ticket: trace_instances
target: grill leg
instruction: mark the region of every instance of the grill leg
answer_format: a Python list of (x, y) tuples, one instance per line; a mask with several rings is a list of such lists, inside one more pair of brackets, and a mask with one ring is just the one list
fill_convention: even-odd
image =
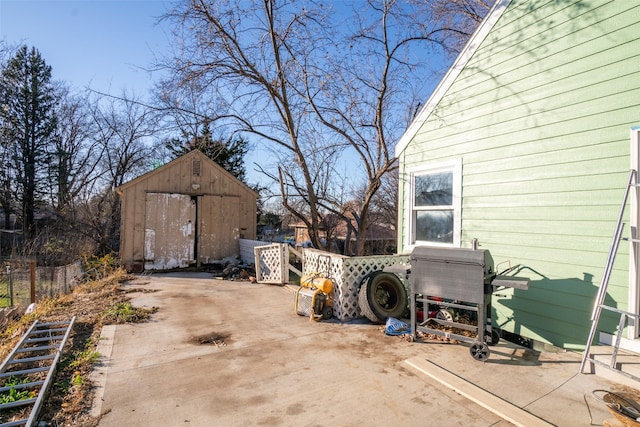
[[(413, 340), (415, 340), (417, 336), (417, 332), (416, 311), (416, 294), (411, 289), (410, 294), (410, 302), (409, 300), (410, 308), (410, 324), (411, 332)], [(424, 313), (424, 307), (423, 310)]]

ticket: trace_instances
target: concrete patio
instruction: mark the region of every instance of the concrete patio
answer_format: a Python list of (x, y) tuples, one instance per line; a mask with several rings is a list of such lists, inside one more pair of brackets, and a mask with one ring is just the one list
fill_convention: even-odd
[[(612, 418), (602, 403), (592, 397), (591, 392), (597, 389), (625, 392), (634, 390), (614, 378), (578, 373), (581, 355), (574, 353), (535, 352), (504, 341), (491, 349), (491, 355), (486, 362), (474, 361), (465, 345), (435, 342), (417, 343), (383, 334), (382, 326), (361, 322), (313, 322), (294, 313), (294, 292), (286, 287), (217, 280), (205, 273), (175, 273), (141, 276), (126, 287), (143, 291), (130, 293), (134, 305), (160, 308), (149, 323), (105, 326), (99, 352), (104, 356), (94, 376), (98, 386), (93, 412), (102, 416), (99, 426), (241, 426), (252, 425), (275, 426), (425, 426), (494, 426), (527, 425), (533, 419), (541, 425), (573, 426), (600, 425)], [(470, 394), (428, 375), (419, 368), (421, 364), (457, 380)], [(527, 415), (521, 420), (509, 418), (504, 414)], [(492, 398), (488, 405), (479, 404), (484, 395)]]

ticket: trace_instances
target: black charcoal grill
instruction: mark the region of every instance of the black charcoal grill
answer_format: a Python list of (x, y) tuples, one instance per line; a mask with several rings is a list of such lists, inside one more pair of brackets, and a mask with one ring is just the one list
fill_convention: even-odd
[[(417, 331), (455, 339), (462, 342), (471, 343), (470, 351), (473, 358), (479, 361), (485, 361), (490, 353), (487, 343), (496, 344), (500, 337), (491, 328), (491, 296), (495, 289), (509, 287), (523, 289), (528, 289), (529, 279), (497, 275), (492, 256), (488, 250), (477, 249), (427, 247), (416, 247), (411, 254), (410, 293), (411, 329), (415, 339)], [(477, 325), (462, 323), (454, 315), (429, 317), (429, 307), (438, 307), (445, 313), (468, 313), (477, 319)], [(436, 324), (443, 326), (448, 329), (453, 328), (475, 332), (477, 336), (471, 337), (435, 328)], [(417, 320), (417, 305), (422, 305), (424, 319), (418, 324)]]

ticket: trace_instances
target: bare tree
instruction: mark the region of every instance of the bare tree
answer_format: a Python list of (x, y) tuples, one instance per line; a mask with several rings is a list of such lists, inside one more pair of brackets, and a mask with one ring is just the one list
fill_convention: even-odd
[(102, 181), (109, 188), (114, 189), (138, 174), (149, 170), (149, 161), (152, 144), (158, 126), (157, 117), (153, 111), (146, 107), (133, 96), (123, 95), (119, 98), (110, 97), (108, 98), (102, 97), (96, 100), (93, 105), (93, 117), (96, 127), (96, 134), (97, 144), (101, 146), (103, 154), (101, 167), (103, 172)]
[[(270, 145), (281, 159), (277, 172), (266, 172), (279, 183), (283, 206), (307, 226), (313, 246), (323, 247), (318, 230), (326, 213), (343, 215), (345, 221), (344, 192), (336, 194), (337, 182), (347, 180), (357, 188), (365, 188), (355, 211), (349, 213), (356, 219), (357, 253), (362, 254), (372, 200), (381, 185), (382, 177), (396, 167), (392, 147), (412, 118), (416, 100), (427, 96), (419, 91), (421, 75), (429, 66), (428, 49), (450, 49), (449, 38), (468, 36), (467, 23), (470, 15), (457, 14), (454, 19), (445, 19), (448, 13), (429, 8), (429, 2), (369, 1), (357, 10), (339, 3), (332, 9), (321, 3), (262, 0), (241, 3), (229, 1), (184, 0), (166, 18), (175, 24), (178, 50), (164, 65), (172, 71), (171, 77), (160, 86), (171, 89), (175, 108), (182, 108), (181, 99), (191, 99), (194, 88), (206, 94), (208, 116), (212, 124), (257, 137), (261, 143)], [(334, 171), (342, 156), (355, 159), (348, 176), (341, 176)], [(303, 200), (305, 208), (300, 210), (298, 200)]]
[[(437, 20), (441, 22), (440, 26), (446, 26), (452, 30), (442, 35), (442, 45), (450, 54), (457, 55), (464, 46), (473, 32), (495, 2), (495, 0), (433, 0), (429, 2), (428, 6), (423, 2), (418, 1), (418, 5), (427, 6)], [(422, 14), (418, 13), (414, 16), (419, 19)]]
[[(119, 222), (119, 201), (114, 189), (139, 173), (149, 170), (151, 144), (155, 141), (158, 117), (136, 99), (125, 94), (119, 98), (87, 94), (73, 93), (64, 83), (51, 81), (51, 70), (35, 48), (29, 49), (25, 46), (10, 49), (0, 40), (0, 162), (0, 207), (4, 214), (4, 227), (9, 228), (13, 212), (22, 220), (26, 239), (21, 252), (39, 255), (59, 253), (79, 255), (83, 251), (92, 250), (85, 242), (93, 241), (102, 253), (117, 249)], [(35, 230), (35, 209), (57, 214), (58, 222), (50, 215), (37, 222), (41, 229)], [(78, 239), (79, 234), (91, 239)], [(61, 251), (50, 251), (55, 246)]]
[[(306, 141), (301, 134), (308, 128), (308, 109), (300, 79), (304, 64), (310, 61), (312, 53), (331, 41), (326, 32), (322, 12), (303, 9), (299, 11), (291, 10), (290, 2), (252, 2), (246, 6), (227, 2), (209, 2), (194, 0), (181, 2), (166, 18), (173, 20), (187, 43), (181, 44), (180, 49), (166, 65), (173, 71), (172, 83), (164, 82), (160, 86), (174, 88), (175, 108), (181, 108), (180, 99), (189, 97), (194, 88), (206, 91), (213, 106), (209, 108), (211, 123), (222, 128), (226, 126), (237, 132), (252, 134), (281, 150), (289, 165), (294, 165), (274, 174), (280, 181), (284, 206), (301, 221), (307, 224), (312, 242), (320, 246), (318, 231), (320, 220), (316, 190), (313, 186), (315, 172), (310, 169), (306, 159)], [(302, 188), (309, 212), (299, 212), (289, 200), (291, 190), (298, 197)], [(301, 179), (288, 189), (287, 172), (297, 169)], [(175, 95), (185, 93), (184, 98)]]
[(394, 171), (388, 173), (383, 177), (381, 187), (377, 193), (373, 200), (373, 210), (375, 214), (377, 223), (387, 224), (391, 224), (395, 227), (398, 223), (398, 202), (399, 174), (398, 169), (394, 169)]
[(96, 186), (93, 191), (89, 192), (80, 209), (85, 233), (98, 244), (98, 253), (107, 253), (118, 249), (120, 210), (120, 202), (116, 192), (116, 188), (141, 173), (149, 170), (153, 142), (157, 127), (157, 116), (134, 97), (123, 94), (121, 98), (109, 97), (99, 97), (92, 102), (92, 118), (95, 128), (95, 150), (101, 153), (100, 161), (97, 165), (99, 177), (95, 182)]
[(96, 125), (92, 118), (87, 95), (72, 94), (67, 87), (61, 86), (59, 90), (60, 100), (57, 109), (58, 124), (56, 133), (49, 151), (49, 173), (50, 201), (53, 208), (62, 216), (73, 213), (73, 203), (84, 193), (93, 188), (93, 184), (100, 175), (98, 164), (106, 148), (98, 143), (94, 137)]

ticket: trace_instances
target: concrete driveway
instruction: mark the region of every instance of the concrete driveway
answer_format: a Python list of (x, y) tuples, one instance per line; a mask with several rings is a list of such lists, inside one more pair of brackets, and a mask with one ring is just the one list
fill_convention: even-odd
[(568, 353), (536, 353), (505, 342), (491, 348), (492, 354), (485, 363), (474, 361), (465, 345), (433, 343), (413, 343), (383, 334), (381, 326), (363, 323), (313, 322), (294, 313), (294, 293), (286, 287), (217, 280), (209, 274), (175, 273), (140, 277), (127, 287), (146, 290), (132, 293), (132, 303), (137, 306), (160, 307), (151, 322), (105, 327), (99, 351), (104, 357), (95, 377), (99, 385), (93, 409), (96, 415), (102, 414), (100, 426), (374, 426), (506, 426), (512, 424), (496, 413), (457, 393), (450, 387), (424, 375), (407, 363), (407, 359), (427, 361), (488, 393), (553, 425), (568, 426), (602, 425), (603, 420), (610, 417), (602, 404), (589, 397), (592, 389), (614, 389), (617, 385), (599, 376), (578, 374), (580, 355)]

